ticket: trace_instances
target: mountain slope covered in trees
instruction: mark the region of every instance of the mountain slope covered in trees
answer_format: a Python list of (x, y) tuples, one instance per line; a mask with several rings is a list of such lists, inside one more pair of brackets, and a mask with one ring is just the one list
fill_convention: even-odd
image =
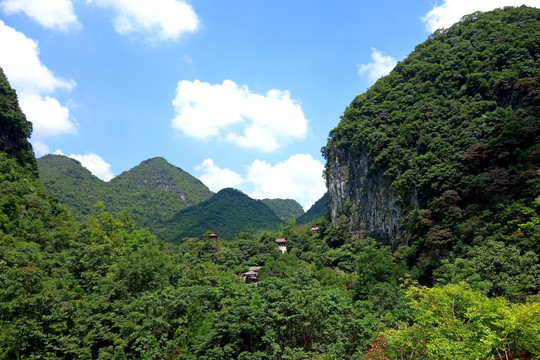
[(101, 180), (95, 176), (78, 161), (62, 155), (54, 155), (50, 154), (42, 157), (37, 160), (40, 177), (44, 185), (48, 192), (59, 199), (64, 204), (70, 207), (73, 215), (81, 221), (94, 211), (94, 205), (99, 201), (106, 201), (108, 197), (107, 185)]
[(149, 227), (152, 231), (157, 231), (164, 220), (169, 218), (182, 209), (207, 199), (212, 195), (211, 191), (200, 181), (181, 169), (170, 164), (164, 159), (159, 157), (146, 160), (135, 167), (117, 176), (107, 183), (103, 182), (93, 175), (77, 161), (61, 155), (46, 155), (38, 160), (39, 172), (45, 186), (50, 193), (58, 198), (70, 208), (78, 219), (83, 219), (94, 210), (93, 204), (101, 200), (111, 212), (118, 214), (122, 211), (128, 211), (138, 226)]
[(315, 202), (309, 210), (305, 212), (302, 216), (298, 217), (296, 222), (299, 224), (306, 224), (318, 218), (323, 217), (328, 217), (328, 193), (325, 193), (321, 198)]
[(21, 165), (25, 167), (29, 167), (33, 172), (37, 171), (36, 160), (31, 145), (27, 139), (30, 135), (32, 131), (32, 124), (26, 118), (19, 107), (17, 95), (10, 85), (4, 73), (0, 68), (0, 152), (5, 153), (11, 156)]
[(184, 209), (173, 216), (163, 227), (160, 232), (164, 234), (163, 238), (168, 241), (179, 242), (186, 237), (199, 237), (209, 230), (230, 241), (236, 234), (243, 232), (257, 232), (261, 230), (267, 230), (274, 231), (278, 229), (282, 221), (277, 216), (263, 201), (252, 199), (247, 195), (238, 190), (228, 188), (220, 191), (211, 198), (194, 206)]
[(296, 201), (292, 199), (263, 199), (262, 202), (268, 206), (282, 221), (287, 221), (291, 215), (295, 218), (297, 218), (304, 214), (304, 211), (301, 205)]
[(482, 246), (488, 249), (501, 243), (522, 252), (540, 252), (539, 229), (536, 224), (540, 187), (540, 13), (538, 9), (522, 7), (469, 15), (449, 29), (439, 30), (421, 44), (387, 76), (376, 82), (369, 91), (357, 97), (346, 110), (338, 126), (331, 132), (329, 141), (323, 152), (328, 161), (326, 169), (332, 220), (345, 216), (354, 228), (395, 246), (410, 245), (406, 250), (409, 263), (415, 265), (426, 281), (432, 281), (434, 272), (446, 257), (466, 256), (470, 246)]

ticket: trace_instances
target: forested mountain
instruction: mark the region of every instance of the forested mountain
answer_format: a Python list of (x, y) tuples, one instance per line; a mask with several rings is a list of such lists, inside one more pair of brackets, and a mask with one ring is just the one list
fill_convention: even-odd
[[(153, 233), (166, 240), (179, 241), (184, 237), (198, 237), (210, 229), (229, 239), (239, 232), (246, 231), (255, 231), (264, 229), (275, 230), (279, 227), (276, 216), (283, 222), (287, 221), (291, 214), (297, 217), (303, 214), (303, 209), (296, 201), (288, 199), (268, 199), (256, 201), (237, 191), (232, 191), (230, 199), (235, 199), (228, 205), (222, 194), (214, 199), (209, 205), (194, 208), (177, 215), (180, 211), (210, 198), (213, 194), (204, 184), (183, 170), (170, 164), (164, 159), (159, 157), (146, 160), (135, 167), (119, 175), (108, 182), (103, 182), (92, 174), (77, 161), (62, 155), (46, 155), (37, 160), (40, 176), (47, 191), (69, 207), (75, 217), (79, 220), (84, 220), (91, 214), (97, 214), (98, 210), (94, 205), (98, 202), (103, 202), (107, 210), (114, 214), (119, 214), (123, 211), (127, 211), (138, 227), (148, 227)], [(273, 213), (267, 212), (269, 207)]]
[(39, 172), (45, 186), (50, 193), (69, 206), (75, 216), (81, 220), (96, 209), (92, 205), (101, 200), (109, 211), (118, 214), (122, 211), (128, 211), (138, 226), (147, 227), (154, 231), (158, 230), (164, 220), (169, 218), (182, 209), (210, 198), (212, 192), (200, 181), (181, 169), (170, 164), (164, 159), (159, 157), (147, 160), (114, 178), (108, 183), (103, 182), (93, 175), (77, 161), (61, 155), (46, 155), (38, 160)]
[(325, 193), (321, 198), (314, 203), (310, 209), (301, 216), (297, 218), (296, 223), (299, 224), (306, 224), (318, 218), (323, 217), (328, 217), (329, 213), (328, 208), (328, 193)]
[(213, 231), (221, 237), (230, 240), (240, 232), (258, 232), (262, 230), (276, 231), (282, 222), (272, 210), (262, 200), (255, 200), (238, 190), (228, 188), (220, 191), (209, 199), (196, 205), (185, 209), (179, 212), (166, 222), (160, 232), (165, 240), (173, 242), (180, 242), (186, 237), (199, 237), (209, 230)]
[[(171, 237), (180, 239), (183, 224), (198, 233), (179, 244), (164, 241), (145, 229), (139, 230), (126, 211), (113, 216), (101, 203), (84, 222), (75, 221), (58, 201), (47, 194), (38, 176), (35, 158), (28, 140), (32, 129), (18, 105), (16, 95), (0, 71), (0, 334), (0, 359), (77, 359), (280, 360), (340, 359), (363, 360), (415, 359), (422, 360), (499, 360), (540, 358), (540, 269), (538, 251), (540, 229), (539, 162), (539, 79), (540, 10), (523, 7), (473, 14), (449, 29), (437, 33), (421, 45), (390, 74), (352, 102), (325, 148), (332, 220), (317, 218), (318, 232), (311, 234), (308, 227), (289, 222), (284, 225), (268, 206), (232, 189), (224, 189), (210, 198), (175, 214)], [(172, 180), (165, 176), (148, 177), (146, 168), (155, 158), (127, 179), (126, 189), (162, 188), (171, 190)], [(220, 225), (249, 223), (255, 213), (261, 216), (250, 232), (220, 233)], [(252, 266), (260, 266), (257, 284), (247, 284), (240, 276)], [(276, 237), (287, 238), (287, 252), (282, 254), (275, 244)], [(86, 176), (73, 161), (60, 168)], [(209, 229), (226, 239), (199, 239)], [(258, 231), (270, 218), (276, 231)], [(362, 212), (374, 211), (368, 223)], [(200, 224), (203, 218), (219, 220)]]
[(446, 257), (466, 256), (470, 245), (482, 246), (487, 251), (500, 244), (524, 252), (540, 253), (540, 242), (537, 218), (540, 177), (540, 13), (538, 9), (523, 7), (469, 15), (450, 28), (437, 31), (425, 42), (421, 44), (387, 76), (379, 80), (365, 93), (356, 97), (346, 110), (323, 152), (327, 160), (326, 173), (332, 220), (350, 221), (353, 227), (394, 246), (407, 245), (408, 262), (415, 265), (426, 281), (433, 281), (432, 271), (441, 265)]
[(39, 175), (45, 187), (49, 193), (58, 198), (61, 202), (69, 207), (72, 213), (77, 219), (82, 220), (95, 211), (94, 206), (98, 201), (107, 201), (109, 198), (107, 186), (104, 182), (95, 176), (78, 161), (62, 155), (54, 155), (50, 154), (42, 157), (37, 160)]
[(28, 167), (31, 171), (36, 172), (37, 170), (36, 160), (31, 146), (27, 139), (30, 135), (32, 131), (32, 125), (26, 118), (19, 106), (17, 96), (15, 92), (10, 86), (2, 70), (0, 68), (0, 152), (12, 156), (18, 163), (24, 167)]
[(181, 210), (210, 198), (213, 194), (202, 182), (181, 169), (172, 165), (162, 158), (158, 157), (143, 161), (135, 167), (110, 180), (111, 200), (116, 202), (112, 210), (117, 211), (125, 210), (130, 213), (137, 224), (157, 230), (164, 220), (169, 218)]
[(290, 199), (263, 199), (262, 202), (268, 206), (282, 221), (287, 221), (291, 215), (297, 218), (304, 214), (304, 211), (302, 207), (297, 201)]

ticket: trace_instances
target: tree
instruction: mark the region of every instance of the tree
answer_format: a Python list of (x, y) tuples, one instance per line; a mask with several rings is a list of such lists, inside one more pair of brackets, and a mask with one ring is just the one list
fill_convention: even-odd
[(398, 328), (382, 331), (377, 341), (373, 343), (370, 351), (366, 355), (366, 359), (451, 359), (506, 359), (526, 354), (535, 358), (540, 356), (540, 302), (534, 300), (524, 304), (512, 304), (502, 298), (489, 298), (474, 290), (467, 283), (460, 283), (431, 288), (412, 286), (405, 291), (409, 304), (417, 313), (414, 325), (401, 324)]

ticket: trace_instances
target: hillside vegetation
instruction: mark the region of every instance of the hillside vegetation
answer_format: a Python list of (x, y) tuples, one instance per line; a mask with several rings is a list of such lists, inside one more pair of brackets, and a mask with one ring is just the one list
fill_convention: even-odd
[(297, 201), (290, 199), (263, 199), (262, 202), (268, 206), (282, 221), (287, 221), (291, 215), (295, 218), (297, 218), (304, 214), (304, 211), (302, 207)]
[[(374, 166), (384, 166), (396, 192), (407, 191), (402, 179), (420, 181), (411, 185), (418, 193), (418, 205), (404, 221), (411, 238), (400, 239), (401, 247), (374, 240), (351, 220), (358, 209), (351, 202), (333, 222), (322, 216), (301, 227), (292, 220), (284, 225), (262, 201), (245, 202), (247, 196), (229, 188), (177, 214), (186, 225), (199, 218), (248, 221), (247, 213), (259, 206), (280, 227), (273, 231), (245, 231), (228, 240), (186, 237), (181, 244), (162, 241), (147, 229), (139, 229), (126, 210), (114, 215), (100, 202), (84, 221), (75, 221), (59, 201), (47, 194), (37, 174), (34, 155), (27, 139), (32, 129), (18, 105), (16, 95), (0, 71), (0, 122), (14, 130), (1, 135), (0, 162), (0, 359), (59, 359), (298, 360), (325, 359), (378, 360), (401, 359), (436, 360), (540, 359), (540, 268), (537, 248), (540, 222), (536, 154), (528, 132), (538, 135), (538, 19), (540, 11), (523, 7), (477, 14), (427, 40), (389, 76), (352, 103), (325, 150), (330, 162), (338, 145), (347, 147), (351, 155), (368, 140)], [(502, 108), (494, 99), (494, 112), (475, 113), (485, 101), (481, 92), (477, 108), (464, 98), (467, 119), (450, 121), (459, 108), (437, 106), (460, 101), (450, 83), (427, 87), (445, 95), (428, 101), (441, 121), (420, 114), (417, 123), (406, 107), (394, 109), (402, 112), (401, 122), (394, 123), (391, 116), (382, 119), (378, 111), (404, 102), (403, 63), (416, 69), (408, 75), (417, 89), (423, 85), (415, 76), (424, 72), (431, 62), (416, 61), (434, 56), (439, 63), (447, 61), (438, 52), (440, 44), (449, 60), (456, 54), (471, 61), (480, 55), (477, 48), (445, 47), (446, 41), (458, 44), (475, 39), (491, 57), (482, 59), (489, 65), (500, 37), (509, 39), (498, 61), (535, 80), (522, 94), (520, 77), (510, 86), (511, 102)], [(432, 163), (427, 160), (420, 168), (414, 167), (423, 155), (422, 145), (437, 157), (440, 148), (457, 147)], [(482, 65), (465, 62), (444, 76), (464, 76)], [(252, 266), (260, 266), (257, 284), (247, 284), (240, 276)], [(142, 191), (148, 178), (135, 176), (129, 184)], [(404, 151), (397, 160), (382, 155), (387, 147), (399, 153), (398, 144)], [(282, 254), (274, 243), (277, 237), (287, 238), (287, 252)], [(415, 135), (405, 120), (413, 122), (420, 136), (406, 141), (398, 137)], [(455, 132), (460, 128), (482, 130), (468, 138)], [(493, 170), (506, 172), (508, 177), (484, 178)], [(452, 181), (434, 171), (449, 167)], [(160, 175), (152, 186), (162, 187), (164, 177)], [(218, 231), (213, 223), (198, 231)], [(310, 234), (309, 227), (316, 224), (320, 231)], [(470, 146), (481, 143), (486, 153)], [(421, 128), (425, 120), (433, 129)], [(387, 139), (376, 147), (378, 137)], [(433, 80), (446, 71), (439, 69)], [(423, 102), (421, 91), (415, 101)], [(465, 191), (470, 186), (478, 195)], [(369, 117), (362, 109), (373, 111)]]
[(93, 175), (77, 161), (61, 155), (47, 155), (37, 160), (40, 176), (48, 192), (57, 197), (70, 208), (75, 217), (80, 220), (84, 220), (88, 215), (97, 213), (93, 205), (99, 201), (103, 202), (109, 211), (116, 214), (126, 210), (132, 216), (137, 226), (142, 227), (148, 227), (155, 232), (159, 232), (164, 221), (170, 218), (179, 211), (187, 207), (198, 203), (211, 197), (213, 193), (200, 181), (181, 169), (170, 164), (164, 159), (159, 157), (146, 160), (135, 167), (117, 176), (107, 183), (102, 181)]
[(95, 176), (78, 161), (62, 155), (54, 155), (50, 154), (37, 159), (39, 175), (45, 187), (50, 194), (56, 197), (64, 204), (70, 208), (71, 212), (77, 219), (82, 220), (95, 211), (94, 206), (98, 201), (105, 201), (109, 198), (107, 186), (104, 182)]
[[(323, 152), (327, 159), (327, 176), (330, 182), (339, 169), (336, 164), (345, 157), (351, 164), (366, 158), (370, 168), (366, 177), (353, 181), (354, 171), (350, 166), (351, 185), (344, 196), (330, 191), (331, 202), (345, 205), (333, 211), (356, 220), (358, 213), (379, 213), (382, 209), (376, 204), (367, 208), (357, 200), (354, 188), (376, 186), (392, 205), (381, 218), (396, 217), (400, 210), (404, 215), (395, 219), (400, 237), (385, 240), (394, 244), (411, 245), (405, 251), (410, 265), (414, 265), (425, 282), (434, 282), (433, 271), (442, 265), (444, 259), (452, 261), (458, 257), (471, 258), (470, 246), (479, 246), (488, 251), (495, 246), (506, 246), (516, 251), (540, 253), (538, 218), (540, 186), (540, 13), (538, 9), (522, 7), (469, 15), (453, 27), (435, 32), (428, 40), (421, 44), (387, 76), (379, 80), (370, 90), (356, 98), (346, 110)], [(369, 176), (381, 170), (389, 186), (374, 183)], [(353, 222), (353, 227), (369, 233), (380, 225)]]
[(162, 232), (164, 241), (180, 242), (186, 237), (199, 237), (210, 229), (221, 237), (231, 240), (237, 234), (244, 232), (251, 232), (256, 233), (262, 230), (276, 231), (282, 222), (272, 210), (262, 200), (255, 200), (238, 190), (227, 188), (220, 191), (208, 200), (180, 211), (164, 224)]
[(322, 197), (313, 204), (309, 210), (299, 217), (297, 219), (297, 224), (307, 224), (319, 218), (324, 217), (328, 217), (328, 193), (325, 193)]

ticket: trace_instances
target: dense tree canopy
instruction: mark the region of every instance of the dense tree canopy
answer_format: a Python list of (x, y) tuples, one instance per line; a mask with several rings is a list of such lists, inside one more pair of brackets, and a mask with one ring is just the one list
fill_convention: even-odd
[(373, 162), (372, 168), (384, 169), (384, 176), (390, 180), (390, 189), (404, 199), (413, 198), (417, 200), (402, 206), (412, 209), (402, 223), (406, 230), (401, 243), (411, 244), (409, 261), (416, 264), (425, 282), (433, 281), (432, 270), (439, 266), (442, 258), (465, 254), (468, 246), (496, 241), (518, 246), (522, 252), (540, 252), (538, 237), (539, 229), (530, 222), (539, 215), (535, 200), (540, 194), (540, 11), (531, 7), (498, 9), (488, 13), (475, 13), (467, 16), (450, 28), (437, 31), (428, 40), (421, 44), (387, 76), (376, 82), (371, 89), (355, 98), (343, 115), (339, 124), (330, 134), (330, 139), (323, 152), (331, 165), (337, 149), (346, 149), (352, 156), (366, 150)]
[[(540, 320), (538, 247), (540, 198), (537, 193), (538, 70), (537, 32), (516, 30), (533, 22), (538, 27), (539, 10), (520, 8), (473, 15), (449, 30), (438, 32), (410, 56), (439, 56), (435, 48), (445, 49), (447, 56), (436, 61), (457, 67), (451, 71), (428, 62), (403, 61), (387, 80), (377, 82), (373, 91), (357, 98), (332, 136), (331, 143), (352, 141), (346, 146), (356, 146), (367, 140), (379, 167), (384, 165), (398, 190), (411, 186), (423, 190), (423, 203), (409, 215), (414, 238), (410, 245), (393, 248), (377, 242), (356, 229), (345, 213), (332, 223), (324, 216), (298, 226), (293, 217), (284, 225), (263, 202), (245, 203), (245, 195), (229, 188), (218, 194), (219, 202), (206, 201), (181, 215), (186, 224), (203, 215), (226, 222), (231, 217), (253, 226), (253, 231), (237, 231), (227, 239), (187, 237), (180, 243), (168, 242), (136, 224), (128, 211), (109, 212), (104, 202), (97, 202), (84, 221), (76, 221), (56, 199), (47, 194), (35, 171), (35, 160), (27, 140), (31, 128), (17, 106), (15, 94), (6, 83), (0, 95), (0, 123), (13, 130), (2, 134), (0, 147), (0, 359), (245, 359), (487, 359), (540, 359)], [(478, 40), (486, 52), (480, 60), (494, 59), (508, 76), (493, 79), (490, 71), (465, 76), (460, 69), (471, 66), (480, 71), (485, 63), (469, 58), (468, 46)], [(434, 89), (433, 82), (449, 83), (447, 92), (425, 100), (412, 89), (393, 95), (389, 83), (409, 75), (413, 89)], [(383, 121), (378, 112), (389, 110), (396, 104), (391, 96), (418, 104), (423, 121), (394, 108)], [(246, 283), (241, 276), (251, 267), (259, 267), (257, 283)], [(276, 220), (276, 228), (264, 230), (249, 220)], [(260, 205), (269, 213), (261, 219), (246, 215)], [(282, 254), (274, 241), (278, 236), (287, 238), (287, 252)], [(196, 229), (200, 235), (221, 225), (217, 222)], [(450, 84), (460, 83), (461, 103)], [(478, 110), (487, 107), (492, 111), (477, 117)], [(432, 119), (447, 114), (442, 123)], [(476, 90), (488, 89), (478, 97)], [(373, 111), (367, 118), (361, 111)], [(308, 231), (316, 224), (318, 232)]]
[(117, 214), (128, 210), (138, 227), (148, 227), (157, 234), (167, 233), (166, 229), (162, 229), (163, 223), (179, 211), (189, 206), (194, 205), (211, 197), (212, 193), (202, 182), (181, 169), (170, 164), (163, 158), (154, 158), (143, 161), (135, 167), (119, 175), (108, 182), (103, 182), (92, 174), (77, 161), (66, 156), (49, 154), (38, 159), (38, 164), (40, 176), (48, 192), (67, 205), (77, 219), (84, 221), (88, 215), (95, 214), (93, 206), (98, 201), (103, 202), (112, 213)]

